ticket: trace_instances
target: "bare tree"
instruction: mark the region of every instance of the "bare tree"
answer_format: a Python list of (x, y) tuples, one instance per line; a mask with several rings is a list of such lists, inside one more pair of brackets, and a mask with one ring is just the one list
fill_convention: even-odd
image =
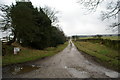
[(1, 18), (0, 23), (1, 25), (0, 30), (4, 31), (8, 29), (10, 29), (11, 23), (10, 10), (10, 6), (6, 5), (2, 5), (1, 3), (0, 8), (1, 13), (0, 16)]
[[(1, 16), (0, 23), (0, 31), (5, 32), (10, 32), (8, 33), (12, 32), (12, 33), (8, 35), (11, 36), (9, 35), (14, 35), (14, 38), (7, 43), (10, 44), (15, 41), (16, 37), (16, 34), (14, 33), (16, 33), (14, 28), (12, 27), (13, 25), (12, 26), (11, 12), (10, 13), (12, 6), (13, 8), (13, 3), (11, 6), (0, 4), (0, 13), (1, 11), (0, 18)], [(9, 37), (9, 38), (10, 38), (11, 37)]]
[(103, 12), (102, 10), (102, 20), (104, 20), (108, 18), (108, 19), (112, 17), (114, 17), (116, 19), (118, 17), (118, 13), (120, 10), (120, 2), (118, 1), (116, 2), (112, 2), (108, 3), (107, 9), (106, 13), (105, 11)]
[[(117, 19), (118, 19), (118, 15), (120, 12), (120, 1), (118, 0), (114, 0), (116, 1), (108, 1), (106, 9), (106, 11), (101, 11), (101, 19), (103, 20), (112, 18)], [(79, 0), (78, 3), (83, 5), (89, 12), (95, 12), (99, 5), (105, 2), (105, 0)], [(116, 22), (111, 25), (109, 26), (111, 27), (115, 27), (120, 25), (120, 22)]]
[(84, 7), (90, 12), (95, 12), (99, 4), (103, 2), (103, 0), (79, 0), (78, 3), (83, 4)]
[(46, 5), (43, 9), (43, 11), (44, 11), (47, 16), (48, 14), (48, 16), (52, 22), (52, 25), (56, 25), (57, 23), (58, 21), (59, 23), (58, 18), (56, 15), (56, 14), (60, 13), (54, 9), (51, 8), (47, 6)]

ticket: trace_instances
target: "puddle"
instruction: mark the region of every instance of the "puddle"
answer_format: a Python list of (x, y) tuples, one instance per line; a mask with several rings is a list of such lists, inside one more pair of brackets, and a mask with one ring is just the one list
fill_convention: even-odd
[(64, 67), (67, 68), (67, 66)]
[(89, 73), (83, 70), (79, 70), (81, 69), (78, 70), (76, 69), (80, 67), (71, 67), (73, 68), (65, 66), (64, 68), (66, 68), (74, 77), (79, 78), (90, 78), (91, 76)]
[(25, 65), (23, 66), (14, 66), (10, 67), (9, 72), (14, 75), (26, 73), (40, 68), (40, 66), (30, 65)]
[(77, 71), (77, 70), (73, 68), (69, 68), (68, 70), (71, 74), (72, 73), (73, 76), (77, 78), (90, 78), (91, 77), (89, 73), (85, 71)]
[(105, 72), (105, 76), (106, 75), (112, 78), (118, 78), (119, 77), (119, 73), (117, 72)]

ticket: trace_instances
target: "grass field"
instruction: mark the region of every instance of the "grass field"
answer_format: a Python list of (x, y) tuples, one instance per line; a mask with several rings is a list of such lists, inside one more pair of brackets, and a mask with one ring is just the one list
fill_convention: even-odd
[(101, 38), (105, 39), (116, 40), (120, 40), (120, 38), (117, 36), (104, 36)]
[(101, 64), (107, 67), (111, 68), (115, 70), (118, 70), (118, 66), (120, 66), (120, 64), (117, 63), (120, 62), (120, 60), (118, 60), (119, 55), (118, 57), (118, 51), (116, 51), (103, 45), (99, 43), (95, 43), (80, 41), (82, 42), (76, 41), (78, 42), (74, 42), (76, 46), (79, 50), (84, 52), (87, 53), (87, 54), (95, 57), (97, 61), (98, 62), (103, 63)]
[(68, 42), (67, 42), (64, 44), (60, 45), (55, 48), (56, 47), (50, 47), (43, 50), (38, 50), (29, 48), (23, 47), (18, 44), (14, 43), (13, 45), (15, 46), (19, 46), (21, 49), (20, 53), (15, 55), (12, 53), (6, 54), (6, 55), (2, 57), (2, 64), (3, 66), (11, 64), (20, 63), (21, 63), (34, 60), (49, 56), (52, 56), (63, 50), (68, 44)]
[[(105, 39), (116, 40), (120, 40), (120, 38), (117, 36), (103, 36), (100, 38)], [(78, 39), (90, 39), (94, 38), (95, 40), (95, 37), (81, 37)]]

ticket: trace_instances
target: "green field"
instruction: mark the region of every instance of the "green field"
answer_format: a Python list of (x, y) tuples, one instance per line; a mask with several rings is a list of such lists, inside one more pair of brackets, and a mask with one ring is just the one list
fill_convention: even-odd
[[(103, 36), (100, 38), (105, 39), (116, 40), (120, 40), (120, 38), (117, 36)], [(93, 39), (94, 38), (95, 40), (95, 37), (81, 37), (78, 39)]]
[[(118, 70), (118, 62), (120, 62), (120, 60), (118, 60), (119, 55), (118, 57), (118, 51), (112, 49), (107, 47), (102, 44), (98, 43), (94, 43), (81, 41), (82, 42), (76, 41), (78, 42), (74, 42), (77, 48), (81, 51), (85, 52), (85, 53), (94, 57), (95, 57), (97, 62), (102, 63), (102, 65), (103, 65), (112, 69), (117, 70)], [(120, 67), (120, 64), (119, 65)]]
[[(5, 55), (5, 56), (2, 57), (2, 64), (3, 66), (11, 64), (20, 63), (21, 63), (34, 60), (49, 56), (52, 56), (63, 50), (68, 44), (68, 42), (67, 42), (62, 45), (57, 46), (56, 48), (54, 47), (50, 47), (43, 50), (38, 50), (29, 48), (23, 47), (18, 44), (14, 43), (16, 44), (12, 44), (15, 46), (19, 46), (21, 49), (20, 53), (15, 55), (14, 54), (10, 52), (10, 53)], [(11, 47), (7, 47), (10, 49), (11, 49)]]
[(120, 38), (117, 37), (119, 36), (104, 36), (101, 38), (105, 39), (116, 40), (120, 40)]

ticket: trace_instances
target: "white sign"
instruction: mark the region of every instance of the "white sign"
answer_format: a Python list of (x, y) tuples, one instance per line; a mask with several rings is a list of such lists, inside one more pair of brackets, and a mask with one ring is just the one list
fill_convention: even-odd
[(20, 50), (20, 48), (18, 47), (14, 47), (14, 54), (17, 54)]

